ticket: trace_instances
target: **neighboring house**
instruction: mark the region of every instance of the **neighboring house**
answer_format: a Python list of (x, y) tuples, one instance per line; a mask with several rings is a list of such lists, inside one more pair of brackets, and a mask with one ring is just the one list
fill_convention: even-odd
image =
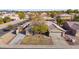
[(75, 16), (79, 16), (79, 13), (70, 13), (70, 15)]
[(41, 17), (47, 21), (51, 21), (56, 22), (56, 19), (51, 17), (46, 13), (41, 13), (40, 17)]
[(79, 13), (76, 13), (75, 16), (79, 16)]
[(79, 22), (73, 21), (75, 22), (71, 21), (66, 21), (68, 22), (64, 23), (63, 27), (68, 31), (65, 33), (65, 38), (64, 36), (65, 39), (70, 41), (76, 44), (79, 44)]
[(48, 24), (50, 34), (53, 34), (51, 33), (55, 34), (59, 34), (60, 36), (64, 36), (65, 31), (60, 27), (56, 24), (51, 22), (52, 21), (46, 21), (47, 26)]
[(44, 17), (48, 16), (48, 14), (44, 12), (43, 13), (42, 12), (40, 16), (42, 17)]
[(69, 31), (67, 32), (71, 35), (75, 36), (79, 36), (79, 22), (73, 21), (75, 22), (71, 21), (66, 21), (68, 22), (64, 23), (63, 27), (67, 30)]
[(44, 17), (41, 17), (47, 21), (55, 21), (55, 19), (48, 16)]
[(19, 18), (17, 14), (13, 12), (14, 13), (8, 13), (8, 15), (10, 18), (15, 20), (19, 20)]
[(61, 14), (57, 15), (61, 18), (59, 19), (68, 20), (72, 20), (73, 16), (69, 14), (63, 13), (65, 14)]
[(26, 19), (30, 19), (30, 17), (27, 13), (25, 16)]
[(11, 18), (11, 19), (18, 20), (19, 20), (19, 18), (17, 14), (15, 13), (7, 13), (0, 15), (0, 17), (2, 17), (3, 18), (7, 16)]

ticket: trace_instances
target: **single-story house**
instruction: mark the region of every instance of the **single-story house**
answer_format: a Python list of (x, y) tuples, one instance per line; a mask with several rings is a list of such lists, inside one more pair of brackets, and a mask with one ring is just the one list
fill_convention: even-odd
[(68, 21), (64, 23), (63, 28), (66, 29), (68, 34), (75, 36), (79, 36), (79, 22), (73, 21)]
[(60, 14), (57, 16), (61, 18), (60, 19), (66, 20), (70, 20), (68, 21), (72, 20), (73, 16), (69, 14), (63, 13), (65, 14)]

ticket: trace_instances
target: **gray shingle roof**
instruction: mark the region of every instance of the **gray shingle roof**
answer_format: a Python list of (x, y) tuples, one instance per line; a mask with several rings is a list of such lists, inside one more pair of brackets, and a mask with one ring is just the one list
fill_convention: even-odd
[(75, 30), (79, 30), (79, 22), (73, 21), (75, 22), (70, 21), (72, 22), (67, 22), (70, 27), (71, 28)]

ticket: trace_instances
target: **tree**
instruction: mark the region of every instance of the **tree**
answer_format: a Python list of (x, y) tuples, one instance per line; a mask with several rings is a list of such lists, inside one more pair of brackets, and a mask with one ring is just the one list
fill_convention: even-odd
[(75, 16), (75, 21), (79, 21), (79, 16)]
[(25, 17), (25, 13), (22, 11), (21, 11), (17, 13), (20, 19), (24, 19)]
[(12, 21), (10, 18), (10, 17), (7, 16), (3, 18), (4, 23)]
[(3, 22), (3, 18), (0, 18), (0, 24), (1, 24), (5, 23)]
[(69, 9), (65, 12), (69, 14), (74, 12), (72, 11), (74, 10)]
[(51, 11), (49, 12), (51, 17), (53, 17), (59, 12), (55, 11)]
[(74, 13), (79, 13), (79, 12), (76, 8), (74, 11)]
[(54, 17), (58, 14), (64, 13), (63, 9), (62, 11), (48, 11), (48, 14), (52, 17)]
[(39, 34), (42, 33), (44, 33), (48, 31), (48, 26), (44, 24), (40, 24), (42, 25), (38, 25), (32, 26), (32, 31)]
[(65, 21), (66, 20), (60, 19), (58, 16), (57, 20), (56, 20), (58, 25), (63, 25)]
[(31, 23), (31, 28), (34, 33), (38, 33), (39, 34), (44, 33), (48, 31), (48, 27), (49, 26), (45, 25), (45, 20), (41, 17), (38, 15), (37, 15), (33, 17)]

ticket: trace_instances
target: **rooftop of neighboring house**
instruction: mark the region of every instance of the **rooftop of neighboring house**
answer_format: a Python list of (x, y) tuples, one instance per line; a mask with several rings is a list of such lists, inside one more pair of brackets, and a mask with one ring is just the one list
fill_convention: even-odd
[(44, 17), (48, 16), (48, 14), (44, 12), (40, 14), (42, 15), (40, 16)]
[(71, 18), (71, 15), (66, 13), (62, 13), (64, 14), (59, 14), (59, 16), (70, 16)]
[(62, 32), (62, 30), (61, 30), (54, 24), (50, 21), (46, 21), (46, 23), (48, 26), (50, 31), (55, 32)]
[(67, 23), (70, 27), (71, 28), (75, 30), (79, 30), (79, 22), (73, 21), (67, 21)]
[(7, 13), (0, 15), (0, 17), (4, 18), (4, 17), (8, 16), (12, 19), (19, 19), (18, 15), (15, 13)]

